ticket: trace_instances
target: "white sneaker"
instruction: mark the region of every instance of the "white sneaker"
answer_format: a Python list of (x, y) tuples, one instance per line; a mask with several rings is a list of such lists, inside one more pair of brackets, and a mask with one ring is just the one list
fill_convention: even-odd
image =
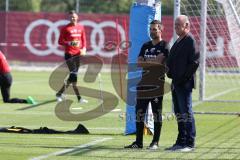
[(194, 151), (194, 148), (190, 147), (185, 147), (179, 150), (181, 152), (189, 152)]
[(158, 143), (154, 142), (152, 142), (149, 146), (148, 148), (147, 146), (147, 149), (152, 150), (157, 150), (159, 148)]
[(65, 97), (61, 94), (56, 93), (58, 94), (56, 94), (57, 102), (62, 102), (64, 98)]
[(61, 96), (57, 96), (57, 102), (62, 102), (63, 100), (63, 98)]
[(81, 98), (79, 102), (80, 103), (88, 103), (88, 100)]

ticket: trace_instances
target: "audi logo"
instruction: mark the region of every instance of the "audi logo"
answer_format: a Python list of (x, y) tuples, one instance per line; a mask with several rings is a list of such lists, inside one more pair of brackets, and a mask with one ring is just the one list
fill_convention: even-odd
[[(44, 19), (39, 19), (30, 23), (27, 27), (24, 34), (24, 41), (29, 51), (34, 54), (40, 56), (45, 56), (51, 54), (55, 54), (59, 56), (63, 56), (64, 52), (58, 48), (58, 39), (60, 35), (59, 27), (65, 25), (69, 23), (69, 21), (65, 20), (61, 20), (54, 22)], [(125, 32), (122, 26), (119, 23), (116, 27), (116, 22), (112, 21), (103, 21), (99, 23), (94, 22), (89, 20), (82, 20), (84, 21), (80, 21), (81, 25), (92, 28), (90, 35), (90, 45), (91, 49), (87, 51), (88, 55), (101, 55), (99, 56), (108, 58), (114, 56), (116, 53), (116, 49), (109, 51), (104, 50), (104, 45), (106, 44), (105, 39), (105, 35), (103, 29), (106, 27), (110, 27), (114, 29), (119, 33), (121, 40), (122, 41), (126, 41)], [(46, 33), (46, 48), (44, 49), (38, 49), (35, 44), (34, 46), (32, 43), (30, 38), (34, 28), (38, 27), (39, 26), (47, 26), (48, 28), (47, 32)], [(54, 37), (54, 42), (53, 39), (53, 35)]]

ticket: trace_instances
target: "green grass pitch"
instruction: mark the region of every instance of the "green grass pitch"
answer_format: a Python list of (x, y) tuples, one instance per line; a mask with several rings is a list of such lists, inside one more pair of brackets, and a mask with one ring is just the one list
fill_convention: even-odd
[[(196, 146), (195, 151), (190, 153), (168, 152), (163, 149), (170, 146), (175, 142), (177, 131), (176, 120), (164, 120), (159, 146), (161, 147), (155, 151), (150, 151), (145, 148), (151, 143), (151, 135), (144, 136), (144, 149), (140, 150), (129, 150), (123, 149), (123, 146), (131, 143), (136, 139), (134, 135), (124, 136), (125, 120), (124, 116), (125, 112), (125, 103), (121, 100), (116, 108), (115, 112), (111, 112), (101, 117), (87, 121), (81, 122), (63, 121), (57, 118), (54, 112), (57, 102), (51, 102), (55, 97), (55, 92), (49, 87), (48, 80), (51, 72), (31, 72), (15, 71), (12, 73), (14, 81), (11, 91), (11, 97), (26, 98), (28, 95), (34, 97), (41, 105), (35, 107), (31, 107), (27, 104), (5, 104), (0, 101), (0, 127), (19, 126), (34, 129), (45, 126), (53, 129), (62, 130), (73, 130), (80, 122), (90, 130), (90, 135), (49, 134), (26, 134), (0, 133), (0, 160), (21, 160), (32, 159), (37, 160), (44, 159), (51, 160), (104, 159), (112, 160), (113, 159), (144, 159), (142, 160), (151, 159), (209, 159), (240, 159), (240, 117), (233, 115), (195, 115), (197, 131)], [(203, 102), (194, 106), (194, 111), (240, 112), (240, 103)], [(78, 104), (76, 97), (71, 94), (66, 97), (73, 100), (72, 108), (74, 113), (85, 112), (93, 108), (100, 103), (96, 98), (84, 97), (90, 102), (87, 104)], [(109, 73), (103, 73), (101, 77), (101, 86), (103, 90), (116, 94), (112, 86)], [(171, 96), (169, 92), (164, 98), (164, 113), (171, 111)], [(78, 82), (83, 86), (87, 86), (99, 89), (99, 80), (91, 84), (86, 83), (81, 81), (81, 75)], [(195, 90), (193, 96), (194, 102), (197, 102), (197, 90)], [(221, 97), (231, 96), (231, 91)], [(239, 94), (239, 91), (234, 90), (234, 95)], [(210, 92), (220, 92), (217, 90), (211, 90)]]

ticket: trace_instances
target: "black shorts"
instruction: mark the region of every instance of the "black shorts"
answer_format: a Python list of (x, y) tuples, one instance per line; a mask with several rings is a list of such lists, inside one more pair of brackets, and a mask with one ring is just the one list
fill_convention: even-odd
[(12, 84), (12, 77), (10, 73), (6, 73), (4, 74), (0, 74), (0, 87), (4, 103), (5, 102), (9, 102), (10, 98), (10, 88)]
[(68, 78), (68, 82), (77, 82), (77, 77), (78, 71), (80, 64), (80, 56), (78, 55), (73, 55), (66, 53), (65, 54), (65, 60), (67, 65), (70, 72), (70, 74)]
[(69, 83), (73, 82), (77, 82), (77, 73), (70, 73), (69, 77), (68, 78), (68, 82), (71, 82)]
[(10, 73), (6, 73), (4, 74), (0, 74), (0, 87), (10, 87), (12, 83), (12, 77)]

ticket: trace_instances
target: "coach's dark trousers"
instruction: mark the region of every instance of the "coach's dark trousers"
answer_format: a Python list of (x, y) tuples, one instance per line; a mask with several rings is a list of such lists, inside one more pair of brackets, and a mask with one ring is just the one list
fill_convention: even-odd
[(152, 110), (154, 122), (154, 133), (152, 142), (154, 142), (158, 143), (159, 141), (161, 131), (162, 123), (162, 104), (163, 98), (161, 95), (160, 97), (148, 99), (137, 99), (136, 110), (136, 143), (142, 145), (143, 141), (143, 134), (144, 124), (144, 120), (148, 106), (149, 102), (150, 102), (152, 106)]
[(196, 135), (195, 122), (192, 109), (192, 89), (193, 85), (191, 80), (181, 85), (174, 85), (173, 83), (172, 95), (174, 107), (174, 111), (177, 119), (178, 127), (178, 135), (177, 139), (176, 144), (183, 146), (185, 146), (194, 147), (195, 143), (194, 145)]

